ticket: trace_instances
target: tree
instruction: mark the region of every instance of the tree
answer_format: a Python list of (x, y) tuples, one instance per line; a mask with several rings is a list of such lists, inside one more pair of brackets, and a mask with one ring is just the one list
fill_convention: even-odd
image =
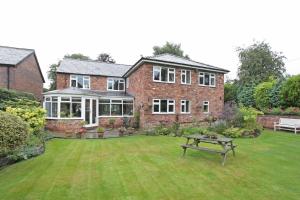
[(224, 102), (227, 102), (232, 101), (237, 102), (237, 93), (238, 87), (236, 83), (234, 82), (230, 83), (232, 82), (226, 82), (224, 85)]
[(73, 54), (67, 54), (63, 57), (66, 58), (78, 59), (83, 60), (92, 60), (87, 56), (86, 56), (80, 53), (77, 53)]
[(271, 50), (271, 46), (267, 43), (263, 42), (257, 42), (252, 45), (246, 48), (238, 48), (240, 64), (238, 71), (239, 82), (243, 85), (249, 83), (253, 83), (258, 84), (264, 81), (267, 81), (272, 75), (276, 79), (283, 77), (285, 71), (285, 66), (284, 62), (285, 56), (282, 55), (282, 53), (275, 52)]
[(158, 55), (162, 54), (167, 53), (182, 57), (189, 59), (189, 57), (186, 53), (184, 56), (184, 52), (181, 48), (181, 44), (176, 44), (168, 42), (166, 42), (166, 44), (161, 47), (159, 46), (154, 46), (153, 49), (153, 55)]
[(300, 75), (296, 75), (291, 77), (284, 82), (281, 89), (280, 94), (283, 105), (286, 107), (290, 106), (291, 107), (300, 107)]
[(248, 84), (241, 87), (239, 87), (237, 94), (238, 94), (237, 97), (238, 103), (244, 106), (249, 107), (255, 107), (254, 92), (255, 84), (253, 83), (248, 83)]
[(263, 82), (257, 85), (254, 90), (254, 94), (255, 102), (257, 107), (262, 110), (262, 109), (267, 108), (271, 108), (271, 93), (272, 89), (276, 83), (277, 82), (273, 79), (268, 80), (270, 81)]
[(99, 61), (109, 63), (115, 63), (115, 60), (110, 56), (111, 55), (106, 53), (103, 53), (99, 54), (96, 60)]

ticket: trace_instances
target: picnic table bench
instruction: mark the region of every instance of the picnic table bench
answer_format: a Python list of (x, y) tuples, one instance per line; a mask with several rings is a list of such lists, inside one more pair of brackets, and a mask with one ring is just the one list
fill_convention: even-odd
[[(201, 151), (206, 151), (208, 152), (221, 154), (222, 158), (223, 157), (222, 161), (222, 165), (224, 166), (228, 152), (231, 151), (233, 152), (233, 156), (235, 156), (235, 151), (234, 149), (238, 146), (233, 144), (233, 139), (229, 138), (221, 137), (215, 138), (211, 138), (207, 136), (198, 134), (192, 134), (194, 135), (183, 136), (187, 138), (186, 144), (181, 145), (181, 146), (183, 149), (183, 156), (185, 156), (186, 151), (188, 148)], [(198, 145), (202, 143), (207, 143), (217, 145), (219, 145), (223, 148), (221, 150), (206, 147), (200, 146)], [(190, 143), (190, 140), (192, 140), (192, 143)]]

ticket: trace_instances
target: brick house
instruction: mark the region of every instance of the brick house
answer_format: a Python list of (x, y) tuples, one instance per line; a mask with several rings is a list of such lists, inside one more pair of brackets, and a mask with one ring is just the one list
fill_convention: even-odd
[(34, 94), (36, 98), (42, 101), (43, 97), (42, 92), (43, 94), (43, 84), (45, 81), (40, 68), (36, 55), (34, 50), (30, 49), (17, 48), (0, 46), (0, 88), (3, 88), (16, 90), (30, 93)]
[(87, 61), (68, 59), (63, 60), (57, 70), (57, 90), (44, 93), (44, 105), (47, 111), (47, 127), (52, 130), (59, 131), (76, 131), (81, 126), (80, 122), (84, 120), (87, 127), (108, 126), (109, 119), (116, 118), (116, 125), (121, 126), (125, 119), (132, 119), (135, 113), (140, 113), (140, 127), (144, 128), (154, 126), (163, 121), (167, 123), (171, 123), (177, 120), (181, 123), (189, 123), (195, 120), (199, 121), (204, 120), (208, 115), (218, 117), (223, 113), (224, 91), (224, 75), (228, 70), (205, 64), (168, 54), (163, 54), (158, 56), (146, 57), (142, 57), (133, 66), (127, 65), (113, 64), (91, 61)]

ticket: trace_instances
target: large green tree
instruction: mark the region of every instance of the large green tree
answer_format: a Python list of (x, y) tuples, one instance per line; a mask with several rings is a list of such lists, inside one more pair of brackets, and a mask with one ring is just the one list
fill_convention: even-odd
[(99, 54), (96, 60), (99, 61), (109, 63), (115, 63), (115, 60), (109, 55), (111, 54), (106, 53), (103, 53)]
[[(49, 71), (47, 72), (48, 76), (48, 78), (50, 81), (50, 85), (49, 90), (55, 90), (56, 88), (56, 75), (57, 67), (59, 66), (60, 62), (60, 61), (57, 63), (51, 64), (49, 68)], [(90, 58), (89, 57), (84, 55), (80, 53), (76, 53), (74, 54), (67, 54), (63, 57), (66, 58), (68, 58), (84, 60), (90, 60)]]
[(158, 55), (166, 53), (172, 54), (177, 56), (184, 57), (189, 59), (189, 57), (186, 53), (184, 56), (184, 52), (181, 48), (181, 44), (177, 44), (169, 42), (165, 42), (167, 43), (162, 46), (154, 46), (153, 49), (153, 55)]
[(285, 64), (284, 62), (285, 56), (278, 52), (272, 51), (271, 47), (268, 43), (264, 42), (257, 42), (246, 48), (238, 48), (239, 55), (240, 65), (238, 69), (238, 76), (239, 80), (242, 85), (253, 83), (258, 84), (264, 81), (267, 81), (272, 75), (275, 79), (282, 78), (285, 72)]

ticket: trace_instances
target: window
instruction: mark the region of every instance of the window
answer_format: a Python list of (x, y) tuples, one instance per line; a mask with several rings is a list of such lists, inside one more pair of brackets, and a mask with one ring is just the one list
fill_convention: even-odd
[[(45, 98), (45, 102), (46, 116), (49, 118), (81, 118), (81, 97), (60, 97), (54, 96), (52, 97), (47, 97)], [(60, 112), (58, 115), (58, 110), (60, 110)]]
[(125, 87), (125, 83), (124, 79), (108, 78), (107, 81), (107, 90), (114, 91), (124, 91)]
[(81, 97), (61, 97), (60, 108), (60, 118), (81, 118)]
[(153, 102), (153, 113), (158, 114), (166, 114), (175, 113), (175, 100), (166, 100), (154, 99)]
[(71, 87), (81, 88), (86, 89), (90, 89), (90, 78), (89, 76), (75, 75), (71, 75), (70, 79), (70, 83)]
[(181, 113), (190, 113), (190, 101), (188, 100), (181, 100)]
[(181, 83), (184, 84), (191, 84), (191, 71), (189, 70), (181, 70)]
[(130, 100), (111, 99), (100, 99), (99, 102), (99, 116), (132, 116), (133, 114), (133, 100), (129, 99)]
[(153, 66), (153, 81), (158, 82), (164, 82), (171, 83), (175, 83), (175, 70), (174, 68), (170, 68), (157, 66)]
[(58, 113), (58, 97), (54, 97), (55, 96), (51, 97), (46, 97), (45, 100), (45, 106), (46, 112), (47, 110), (46, 116), (50, 118), (56, 118)]
[(214, 87), (215, 85), (215, 80), (216, 82), (215, 76), (216, 75), (212, 73), (208, 73), (200, 72), (199, 75), (199, 84), (203, 86), (209, 86)]
[(129, 86), (129, 77), (127, 77), (126, 80), (126, 87), (128, 90)]
[(209, 102), (208, 101), (204, 101), (203, 104), (203, 112), (205, 113), (209, 113)]

